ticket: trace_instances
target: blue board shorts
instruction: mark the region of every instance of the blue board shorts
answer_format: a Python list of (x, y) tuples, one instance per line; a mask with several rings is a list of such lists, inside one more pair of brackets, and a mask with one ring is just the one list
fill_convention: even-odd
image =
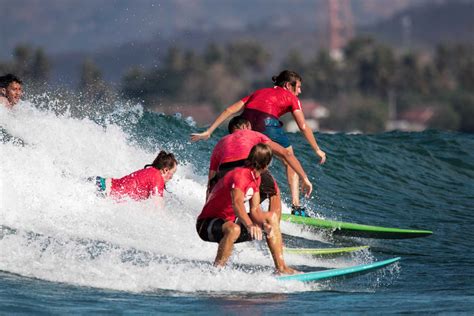
[(283, 129), (283, 124), (278, 117), (272, 115), (258, 110), (245, 108), (242, 116), (251, 122), (253, 130), (260, 132), (266, 135), (273, 141), (281, 145), (282, 147), (287, 148), (291, 146), (291, 144), (288, 138)]
[(284, 131), (283, 128), (283, 123), (275, 118), (270, 118), (270, 117), (265, 119), (265, 128), (263, 132), (262, 133), (269, 137), (271, 140), (281, 145), (282, 147), (287, 148), (291, 146), (291, 144), (288, 137)]

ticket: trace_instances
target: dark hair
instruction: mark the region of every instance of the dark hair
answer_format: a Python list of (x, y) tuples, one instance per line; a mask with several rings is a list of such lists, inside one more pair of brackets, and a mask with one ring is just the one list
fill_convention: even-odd
[(23, 83), (21, 79), (20, 79), (16, 76), (12, 74), (7, 74), (5, 75), (0, 77), (0, 88), (6, 88), (13, 82), (17, 82), (17, 83), (22, 85)]
[(271, 148), (267, 145), (263, 143), (260, 143), (253, 146), (246, 161), (246, 165), (258, 170), (262, 170), (267, 167), (270, 163), (272, 159), (273, 154)]
[(234, 130), (239, 129), (243, 126), (249, 125), (250, 123), (250, 121), (245, 118), (244, 117), (239, 115), (240, 116), (236, 116), (231, 119), (228, 124), (228, 131), (230, 135)]
[(151, 167), (161, 170), (166, 168), (171, 169), (175, 167), (178, 163), (173, 154), (172, 153), (168, 153), (164, 151), (160, 151), (158, 155), (155, 159), (152, 164), (148, 164), (144, 166), (144, 168)]
[(273, 76), (272, 79), (273, 83), (277, 86), (282, 87), (284, 86), (286, 82), (288, 82), (293, 86), (295, 87), (297, 82), (298, 81), (302, 82), (302, 78), (300, 75), (293, 71), (288, 70), (284, 70), (277, 76)]

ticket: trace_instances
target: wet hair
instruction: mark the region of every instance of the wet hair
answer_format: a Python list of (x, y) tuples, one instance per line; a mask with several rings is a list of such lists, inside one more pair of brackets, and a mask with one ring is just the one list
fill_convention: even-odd
[(296, 87), (297, 80), (298, 81), (302, 82), (302, 77), (297, 73), (293, 71), (288, 70), (284, 70), (277, 76), (273, 76), (272, 78), (272, 82), (277, 86), (282, 87), (284, 86), (286, 82), (288, 82), (294, 87)]
[(243, 126), (250, 124), (250, 121), (249, 121), (245, 118), (239, 115), (240, 116), (236, 116), (231, 119), (228, 124), (228, 131), (230, 135), (234, 130), (239, 129)]
[(160, 151), (158, 155), (155, 159), (152, 164), (148, 164), (144, 166), (144, 168), (153, 167), (160, 170), (167, 168), (170, 169), (174, 168), (178, 163), (176, 159), (172, 153), (168, 153), (164, 151)]
[(273, 154), (271, 148), (267, 145), (263, 143), (260, 143), (253, 146), (246, 161), (246, 165), (253, 168), (257, 170), (262, 170), (267, 167), (270, 163), (272, 159)]
[(21, 85), (23, 84), (22, 80), (20, 79), (16, 76), (12, 74), (7, 74), (5, 75), (0, 77), (0, 88), (7, 88), (12, 82), (16, 82)]

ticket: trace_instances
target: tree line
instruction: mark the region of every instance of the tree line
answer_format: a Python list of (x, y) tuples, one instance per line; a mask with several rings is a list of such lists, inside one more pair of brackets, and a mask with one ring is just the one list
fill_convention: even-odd
[[(113, 95), (139, 101), (151, 109), (157, 106), (172, 106), (176, 104), (196, 105), (204, 103), (211, 104), (216, 113), (255, 89), (271, 85), (270, 76), (284, 69), (293, 69), (303, 76), (302, 98), (311, 98), (330, 108), (331, 115), (320, 123), (322, 128), (345, 131), (357, 129), (366, 132), (379, 132), (384, 130), (391, 113), (390, 107), (396, 108), (397, 113), (428, 106), (435, 112), (429, 123), (430, 128), (444, 129), (474, 133), (474, 46), (465, 44), (440, 44), (433, 52), (399, 51), (369, 37), (359, 37), (352, 40), (344, 49), (342, 59), (333, 59), (327, 50), (320, 50), (311, 57), (305, 58), (296, 50), (290, 52), (276, 68), (269, 52), (261, 44), (250, 41), (241, 41), (220, 45), (213, 42), (201, 52), (174, 47), (170, 47), (159, 66), (150, 68), (134, 67), (125, 73), (118, 88), (113, 90), (104, 80), (100, 68), (90, 59), (83, 61), (78, 88), (82, 98), (97, 100), (110, 100)], [(41, 49), (22, 45), (15, 48), (13, 62), (0, 62), (0, 72), (14, 72), (24, 79), (34, 90), (48, 82), (51, 69), (49, 59)]]

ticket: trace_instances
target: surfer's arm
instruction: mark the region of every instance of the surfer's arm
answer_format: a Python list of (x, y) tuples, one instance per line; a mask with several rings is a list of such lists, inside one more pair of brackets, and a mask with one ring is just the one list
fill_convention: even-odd
[(206, 202), (207, 200), (209, 195), (210, 183), (211, 179), (212, 179), (216, 176), (217, 172), (213, 170), (209, 170), (207, 186), (206, 195)]
[(216, 128), (220, 126), (223, 122), (231, 116), (240, 111), (241, 111), (244, 106), (244, 102), (240, 100), (226, 108), (217, 118), (212, 124), (205, 132), (199, 133), (195, 133), (191, 134), (191, 141), (195, 142), (196, 141), (209, 139), (212, 134)]
[(302, 187), (304, 193), (305, 191), (308, 198), (312, 191), (312, 185), (307, 176), (300, 163), (297, 159), (292, 152), (284, 148), (276, 142), (270, 141), (268, 144), (272, 150), (274, 154), (284, 160), (299, 176), (302, 180)]
[(217, 172), (213, 170), (209, 170), (208, 179), (208, 185), (209, 187), (209, 183), (212, 178), (214, 178), (215, 175), (216, 177)]
[(157, 194), (156, 195), (152, 195), (151, 199), (152, 199), (156, 206), (161, 209), (165, 207), (164, 199), (163, 197)]
[(249, 211), (250, 217), (255, 224), (260, 228), (262, 229), (263, 228), (268, 237), (272, 237), (273, 235), (273, 230), (271, 225), (266, 219), (266, 214), (268, 214), (274, 211), (269, 211), (268, 213), (263, 211), (260, 204), (261, 199), (260, 198), (260, 193), (257, 191), (249, 201), (250, 205), (250, 209)]
[(292, 113), (292, 114), (301, 132), (308, 142), (316, 154), (317, 155), (321, 158), (320, 163), (321, 164), (323, 164), (326, 160), (326, 156), (325, 152), (320, 149), (314, 136), (314, 134), (312, 130), (306, 123), (304, 115), (302, 110), (297, 110), (293, 112)]
[(152, 189), (150, 193), (149, 198), (153, 200), (155, 204), (158, 208), (164, 208), (165, 204), (163, 195), (164, 189), (164, 184), (162, 188), (162, 186), (158, 184)]
[[(233, 207), (235, 214), (243, 224), (253, 239), (262, 240), (262, 231), (260, 227), (254, 223), (247, 213), (244, 202), (245, 200), (243, 191), (237, 188), (231, 190), (232, 202)], [(254, 203), (252, 201), (257, 193), (255, 193), (251, 200), (251, 207), (250, 211), (252, 212), (252, 209), (255, 208)]]

